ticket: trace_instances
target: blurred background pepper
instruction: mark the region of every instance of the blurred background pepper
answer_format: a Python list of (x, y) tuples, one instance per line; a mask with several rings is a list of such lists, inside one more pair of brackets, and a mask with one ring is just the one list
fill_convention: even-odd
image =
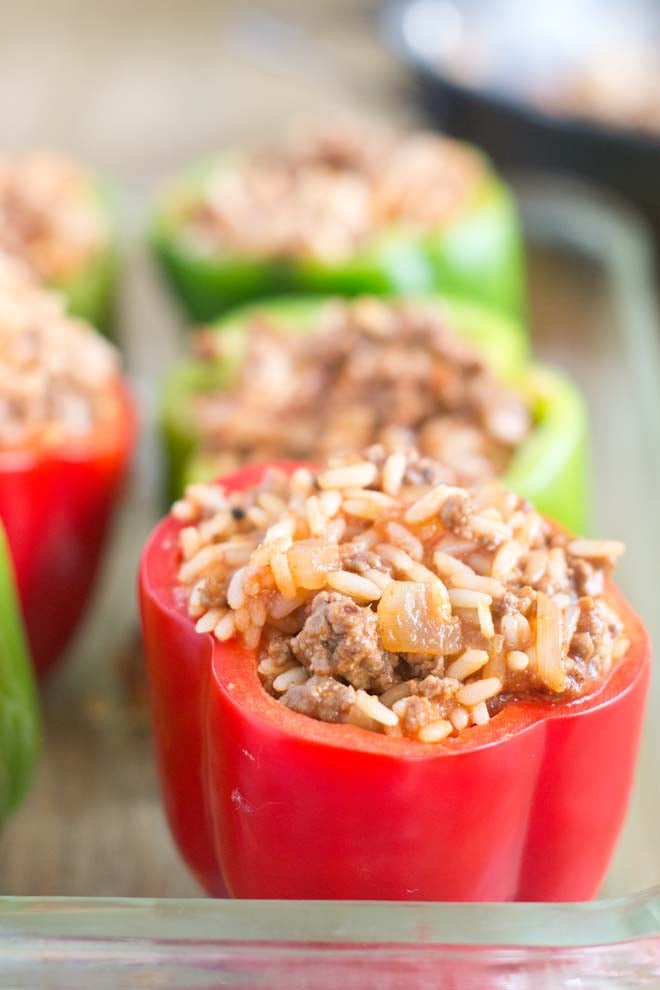
[[(514, 450), (505, 471), (506, 482), (519, 494), (532, 500), (541, 511), (574, 531), (583, 531), (588, 519), (586, 447), (587, 443), (587, 414), (579, 392), (567, 377), (551, 367), (528, 362), (522, 325), (478, 305), (439, 297), (435, 299), (450, 334), (466, 342), (493, 372), (495, 379), (520, 394), (531, 415), (531, 431)], [(229, 397), (240, 382), (248, 390), (251, 382), (242, 377), (254, 325), (265, 324), (273, 331), (288, 334), (320, 332), (327, 301), (295, 297), (241, 308), (215, 323), (211, 332), (218, 339), (219, 355), (206, 360), (190, 358), (173, 369), (164, 383), (162, 406), (169, 495), (179, 497), (186, 483), (213, 478), (236, 466), (231, 436), (223, 436), (222, 425), (216, 429), (214, 452), (199, 434), (199, 402), (204, 396)], [(279, 449), (271, 449), (272, 456), (282, 459), (307, 453), (284, 435)], [(443, 386), (441, 379), (436, 386), (438, 411), (442, 409), (446, 391), (455, 393), (457, 386), (454, 380)], [(372, 407), (379, 406), (378, 391), (386, 388), (373, 371), (371, 390)], [(268, 379), (268, 354), (256, 362), (263, 378)], [(464, 385), (464, 403), (475, 386), (473, 379)], [(331, 402), (331, 383), (323, 389), (325, 406)], [(356, 423), (351, 431), (357, 445), (363, 444)], [(275, 425), (281, 415), (281, 407), (269, 412)], [(271, 359), (271, 372), (277, 377), (277, 357)], [(407, 383), (408, 391), (420, 388), (418, 382)], [(318, 420), (316, 430), (330, 428)], [(280, 427), (286, 435), (288, 426), (280, 420)], [(460, 409), (460, 396), (451, 396)], [(323, 362), (319, 345), (318, 362)]]
[[(367, 125), (356, 123), (330, 128), (308, 135), (309, 148), (284, 147), (275, 152), (285, 157), (252, 161), (245, 152), (225, 152), (220, 158), (173, 181), (163, 194), (152, 232), (152, 247), (191, 320), (210, 320), (237, 303), (288, 292), (354, 296), (361, 293), (398, 294), (440, 291), (483, 303), (518, 317), (523, 313), (525, 293), (521, 233), (514, 200), (506, 186), (475, 149), (422, 134), (387, 138), (369, 134)], [(232, 226), (222, 213), (236, 211), (247, 213)], [(281, 238), (293, 218), (299, 220), (288, 238)]]
[(22, 264), (46, 287), (57, 291), (63, 297), (69, 314), (88, 321), (104, 332), (111, 332), (117, 280), (117, 237), (115, 226), (114, 206), (110, 192), (93, 174), (64, 153), (36, 148), (0, 156), (0, 250)]
[(73, 440), (52, 451), (29, 448), (17, 451), (0, 451), (0, 517), (5, 527), (17, 575), (18, 589), (35, 666), (40, 676), (45, 675), (60, 657), (77, 629), (92, 594), (113, 512), (117, 503), (135, 441), (136, 421), (131, 399), (122, 384), (116, 389), (117, 412), (112, 425), (104, 424), (80, 443)]

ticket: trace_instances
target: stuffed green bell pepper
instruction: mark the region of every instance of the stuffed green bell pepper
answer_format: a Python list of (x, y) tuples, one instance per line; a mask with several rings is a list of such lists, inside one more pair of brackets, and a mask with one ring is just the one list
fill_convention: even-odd
[(22, 262), (40, 282), (62, 294), (70, 314), (92, 323), (100, 330), (109, 332), (112, 321), (113, 300), (117, 273), (116, 235), (113, 228), (111, 198), (107, 190), (86, 170), (64, 156), (53, 152), (33, 151), (0, 159), (0, 250)]
[(477, 149), (431, 133), (396, 135), (376, 129), (331, 125), (314, 133), (310, 131), (274, 150), (251, 153), (230, 151), (187, 172), (164, 191), (151, 232), (154, 252), (190, 318), (200, 321), (213, 319), (232, 305), (279, 294), (301, 293), (342, 295), (428, 293), (438, 291), (479, 301), (504, 312), (519, 316), (524, 304), (524, 274), (519, 220), (510, 192)]
[(447, 484), (477, 484), (502, 475), (515, 492), (532, 500), (540, 511), (576, 531), (585, 528), (585, 470), (587, 425), (583, 401), (571, 382), (553, 368), (529, 363), (525, 337), (518, 323), (468, 302), (436, 297), (385, 300), (377, 297), (361, 297), (355, 300), (294, 298), (243, 307), (193, 337), (194, 356), (180, 363), (169, 375), (163, 388), (163, 426), (171, 496), (179, 496), (186, 483), (213, 478), (250, 462), (295, 459), (314, 461), (379, 443), (391, 451), (416, 445), (423, 455), (445, 464)]
[(13, 569), (4, 530), (0, 523), (0, 823), (17, 806), (27, 789), (39, 751), (40, 735), (35, 686), (19, 609)]

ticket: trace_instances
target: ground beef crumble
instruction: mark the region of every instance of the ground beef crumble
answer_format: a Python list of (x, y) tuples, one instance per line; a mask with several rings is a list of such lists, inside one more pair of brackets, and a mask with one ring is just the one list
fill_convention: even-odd
[[(204, 456), (217, 459), (223, 472), (246, 462), (281, 458), (310, 459), (363, 448), (381, 442), (387, 450), (405, 449), (416, 443), (428, 461), (411, 467), (417, 484), (467, 484), (500, 474), (531, 429), (531, 415), (520, 395), (499, 383), (471, 345), (460, 340), (453, 330), (451, 316), (441, 303), (397, 302), (364, 297), (350, 302), (336, 300), (321, 307), (314, 327), (307, 333), (288, 333), (265, 313), (256, 313), (250, 322), (247, 351), (239, 375), (228, 387), (196, 393), (190, 404)], [(228, 344), (224, 335), (205, 332), (194, 346), (199, 361), (224, 361)], [(457, 529), (460, 521), (467, 538), (472, 536), (461, 498), (455, 497), (442, 508), (448, 524)]]
[(331, 677), (312, 675), (304, 685), (294, 685), (288, 688), (280, 699), (281, 703), (292, 710), (322, 721), (333, 722), (341, 722), (347, 719), (356, 701), (356, 691), (352, 686), (343, 684)]
[(436, 229), (452, 221), (472, 203), (488, 171), (483, 159), (468, 146), (433, 133), (397, 134), (359, 122), (334, 122), (317, 129), (310, 129), (277, 147), (221, 159), (192, 191), (186, 183), (180, 188), (175, 185), (170, 202), (186, 239), (199, 251), (233, 250), (253, 257), (272, 258), (310, 257), (333, 261), (345, 259), (381, 230), (400, 223), (410, 231)]
[(291, 641), (291, 649), (297, 660), (315, 675), (341, 677), (357, 688), (382, 693), (396, 681), (395, 670), (399, 657), (384, 650), (380, 644), (377, 615), (372, 610), (363, 608), (346, 595), (333, 592), (321, 592), (313, 598), (301, 631)]

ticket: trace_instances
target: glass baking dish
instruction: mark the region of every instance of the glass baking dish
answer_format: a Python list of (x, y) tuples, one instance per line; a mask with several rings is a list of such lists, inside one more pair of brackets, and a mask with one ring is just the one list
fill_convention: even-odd
[[(221, 987), (308, 988), (365, 987), (558, 988), (652, 987), (660, 984), (660, 887), (636, 894), (660, 880), (660, 686), (654, 678), (636, 786), (627, 823), (600, 900), (586, 905), (465, 905), (378, 903), (204, 901), (174, 854), (160, 811), (148, 733), (133, 594), (135, 564), (144, 536), (161, 511), (154, 440), (155, 380), (181, 346), (173, 315), (136, 247), (128, 271), (122, 325), (142, 328), (142, 333), (124, 336), (129, 367), (148, 416), (142, 448), (97, 605), (68, 668), (48, 686), (44, 700), (47, 741), (42, 767), (29, 799), (0, 839), (0, 889), (11, 895), (0, 899), (0, 988), (200, 988)], [(593, 426), (592, 459), (593, 530), (624, 539), (629, 547), (620, 569), (620, 582), (648, 624), (653, 640), (660, 640), (660, 611), (655, 603), (660, 582), (660, 444), (660, 340), (652, 281), (652, 255), (644, 227), (635, 217), (589, 188), (535, 177), (519, 184), (530, 251), (531, 305), (535, 349), (543, 357), (567, 368), (587, 393)]]
[(76, 985), (92, 990), (233, 988), (275, 990), (352, 990), (541, 990), (621, 990), (657, 986), (660, 979), (660, 897), (651, 895), (572, 906), (489, 905), (485, 906), (362, 902), (271, 902), (267, 901), (8, 899), (0, 910), (0, 987), (4, 990), (69, 990)]

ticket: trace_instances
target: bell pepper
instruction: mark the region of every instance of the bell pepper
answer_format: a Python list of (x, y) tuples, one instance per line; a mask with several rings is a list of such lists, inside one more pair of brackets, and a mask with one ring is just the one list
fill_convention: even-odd
[[(236, 639), (221, 644), (210, 634), (198, 634), (177, 588), (179, 522), (170, 516), (155, 529), (142, 556), (139, 587), (155, 739), (163, 795), (170, 826), (185, 860), (209, 894), (251, 898), (440, 900), (463, 901), (590, 899), (598, 889), (623, 820), (631, 785), (649, 674), (650, 647), (641, 622), (613, 585), (606, 593), (625, 621), (630, 647), (594, 694), (569, 703), (512, 700), (486, 725), (472, 728), (438, 747), (369, 732), (350, 725), (319, 722), (285, 708), (265, 692), (258, 678), (256, 654)], [(258, 482), (264, 469), (252, 465), (223, 480), (226, 490), (239, 490)]]
[[(527, 347), (523, 331), (517, 322), (461, 300), (444, 299), (450, 324), (458, 333), (477, 348), (498, 379), (522, 393), (530, 408), (535, 424), (531, 435), (516, 451), (506, 473), (505, 482), (517, 493), (532, 500), (540, 511), (575, 531), (583, 531), (586, 523), (586, 467), (587, 421), (584, 404), (576, 388), (563, 374), (546, 366), (527, 363)], [(287, 332), (312, 332), (324, 301), (299, 297), (271, 301), (241, 308), (214, 324), (215, 331), (223, 335), (225, 356), (222, 361), (206, 362), (190, 359), (182, 362), (169, 375), (163, 388), (162, 415), (163, 432), (168, 468), (168, 487), (171, 498), (177, 498), (188, 481), (208, 480), (219, 473), (218, 459), (201, 450), (191, 406), (195, 394), (229, 388), (240, 372), (247, 345), (247, 328), (255, 312), (266, 312), (271, 324)]]
[(279, 294), (297, 293), (346, 295), (430, 293), (440, 291), (478, 301), (509, 314), (521, 316), (525, 295), (524, 264), (520, 227), (516, 207), (508, 188), (489, 168), (468, 209), (443, 228), (422, 232), (401, 226), (376, 233), (348, 259), (335, 262), (311, 258), (253, 258), (233, 252), (205, 252), (191, 244), (183, 223), (184, 212), (201, 197), (208, 176), (220, 166), (227, 169), (236, 168), (241, 156), (228, 152), (214, 163), (206, 163), (185, 174), (164, 193), (152, 226), (151, 242), (156, 258), (191, 320), (209, 321), (236, 304)]
[(65, 278), (50, 281), (48, 287), (54, 289), (63, 296), (69, 313), (90, 323), (107, 336), (112, 336), (112, 329), (119, 262), (113, 219), (114, 210), (111, 193), (97, 183), (94, 192), (95, 201), (99, 206), (109, 228), (108, 242), (91, 257), (82, 268)]
[(53, 448), (0, 448), (0, 519), (4, 525), (16, 572), (18, 589), (32, 655), (39, 677), (48, 671), (67, 645), (83, 614), (92, 590), (106, 535), (135, 440), (136, 426), (132, 400), (123, 385), (117, 385), (117, 416), (83, 437)]
[(4, 531), (0, 525), (0, 792), (0, 823), (17, 806), (28, 786), (40, 747), (40, 731), (35, 688), (15, 587), (14, 573)]

